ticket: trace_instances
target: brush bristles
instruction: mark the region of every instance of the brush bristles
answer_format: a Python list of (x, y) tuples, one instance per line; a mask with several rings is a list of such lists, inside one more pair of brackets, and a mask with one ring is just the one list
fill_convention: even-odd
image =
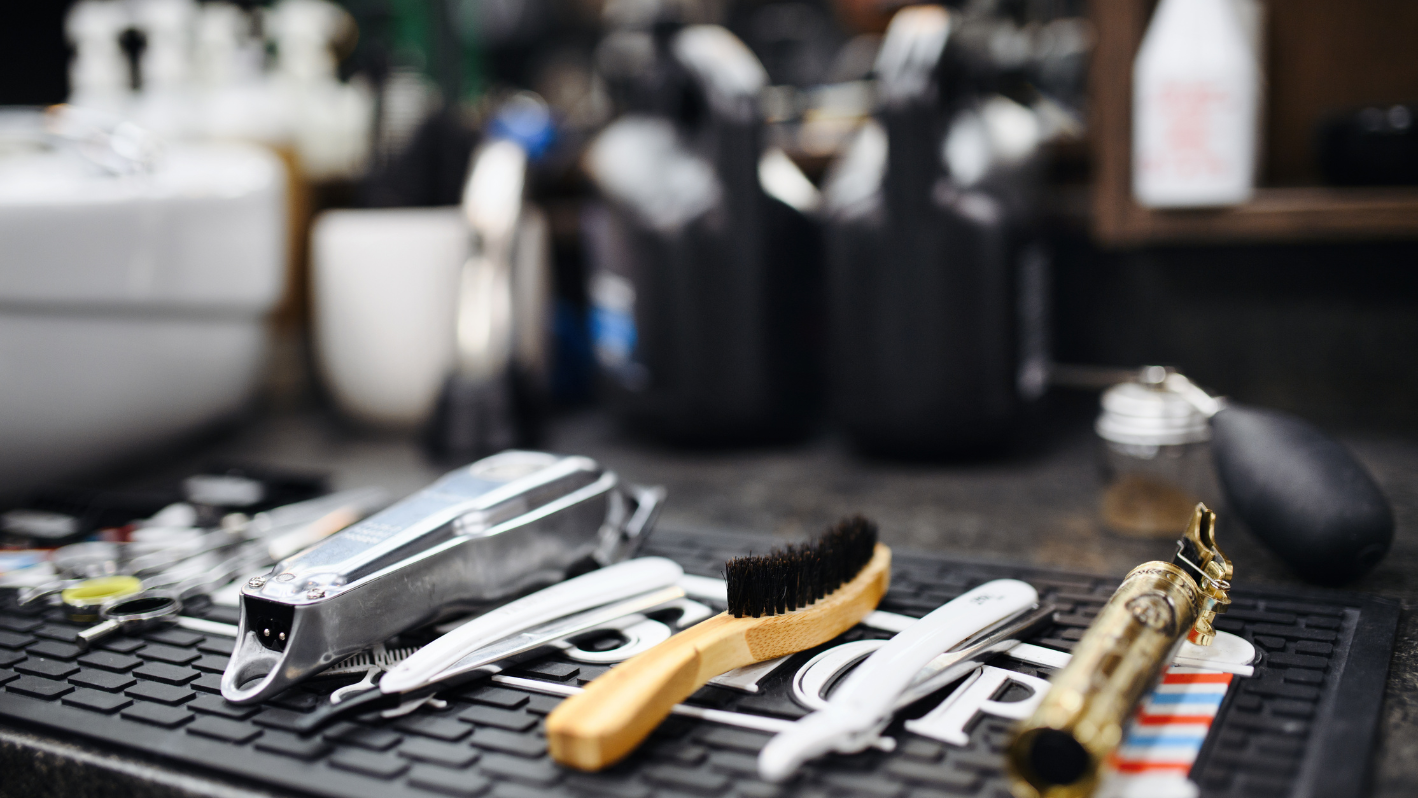
[(804, 607), (832, 592), (856, 576), (873, 557), (878, 531), (874, 523), (859, 515), (843, 520), (811, 542), (772, 550), (768, 555), (738, 557), (727, 562), (725, 569), (727, 589), (728, 612), (736, 617), (759, 617), (776, 615)]

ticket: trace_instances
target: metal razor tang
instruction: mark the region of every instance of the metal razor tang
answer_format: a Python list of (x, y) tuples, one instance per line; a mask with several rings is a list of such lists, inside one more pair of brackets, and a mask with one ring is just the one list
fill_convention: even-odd
[(513, 450), (494, 455), (448, 474), (429, 487), (277, 564), (269, 574), (251, 579), (242, 589), (238, 641), (222, 682), (222, 696), (233, 703), (258, 702), (336, 662), (455, 609), (470, 607), (563, 579), (569, 567), (587, 559), (630, 556), (655, 517), (663, 490), (624, 488), (617, 477), (589, 458)]

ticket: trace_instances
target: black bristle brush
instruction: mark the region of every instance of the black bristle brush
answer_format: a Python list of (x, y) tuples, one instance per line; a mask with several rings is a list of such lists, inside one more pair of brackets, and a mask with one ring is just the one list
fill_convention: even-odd
[(860, 515), (842, 521), (817, 538), (807, 543), (776, 549), (766, 555), (733, 558), (726, 563), (724, 574), (727, 588), (728, 614), (738, 618), (749, 616), (756, 618), (795, 610), (823, 597), (860, 572), (874, 555), (877, 541), (877, 527)]
[(889, 587), (891, 550), (877, 542), (877, 527), (858, 515), (844, 520), (808, 544), (784, 547), (766, 555), (735, 558), (725, 565), (729, 611), (687, 630), (615, 667), (590, 683), (583, 692), (566, 700), (548, 717), (546, 727), (550, 753), (561, 765), (596, 772), (626, 757), (681, 702), (714, 677), (733, 669), (798, 652), (829, 641), (853, 626), (875, 608)]

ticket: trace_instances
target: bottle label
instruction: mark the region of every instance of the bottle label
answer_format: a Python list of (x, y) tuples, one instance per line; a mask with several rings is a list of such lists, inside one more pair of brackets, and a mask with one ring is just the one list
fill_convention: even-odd
[(1144, 174), (1154, 179), (1201, 180), (1224, 177), (1233, 169), (1234, 154), (1228, 154), (1223, 140), (1230, 106), (1234, 104), (1229, 92), (1214, 82), (1171, 80), (1162, 83), (1152, 99), (1144, 127), (1156, 126), (1155, 130), (1145, 130), (1144, 145), (1139, 167)]
[(1232, 86), (1217, 78), (1170, 76), (1141, 77), (1136, 96), (1134, 143), (1134, 191), (1140, 204), (1157, 207), (1223, 205), (1242, 203), (1250, 197), (1253, 181), (1255, 114), (1245, 86)]

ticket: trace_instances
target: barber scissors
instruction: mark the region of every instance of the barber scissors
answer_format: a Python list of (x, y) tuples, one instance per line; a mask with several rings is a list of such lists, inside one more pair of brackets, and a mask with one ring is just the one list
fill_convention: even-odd
[(76, 642), (85, 647), (118, 631), (133, 632), (176, 623), (185, 601), (195, 596), (208, 593), (247, 571), (266, 562), (266, 551), (259, 540), (239, 547), (236, 554), (213, 566), (178, 582), (168, 578), (160, 584), (147, 584), (139, 591), (111, 599), (101, 605), (98, 614), (101, 622), (80, 632)]
[[(204, 572), (210, 567), (212, 558), (232, 549), (258, 543), (266, 547), (269, 561), (277, 561), (337, 531), (387, 503), (387, 493), (380, 488), (359, 488), (266, 510), (250, 518), (236, 514), (223, 519), (222, 527), (158, 548), (130, 543), (94, 541), (75, 544), (57, 549), (51, 561), (61, 577), (47, 584), (20, 590), (18, 603), (25, 604), (59, 593), (70, 611), (70, 620), (81, 622), (93, 619), (94, 599), (106, 601), (134, 591), (164, 587)], [(133, 577), (142, 584), (121, 589), (127, 580), (96, 584), (91, 580), (102, 577)], [(71, 594), (82, 598), (76, 604), (69, 601)]]
[(119, 631), (134, 632), (175, 623), (183, 605), (181, 597), (173, 592), (160, 590), (150, 590), (112, 600), (100, 610), (101, 622), (79, 633), (78, 642), (85, 647), (102, 638)]

